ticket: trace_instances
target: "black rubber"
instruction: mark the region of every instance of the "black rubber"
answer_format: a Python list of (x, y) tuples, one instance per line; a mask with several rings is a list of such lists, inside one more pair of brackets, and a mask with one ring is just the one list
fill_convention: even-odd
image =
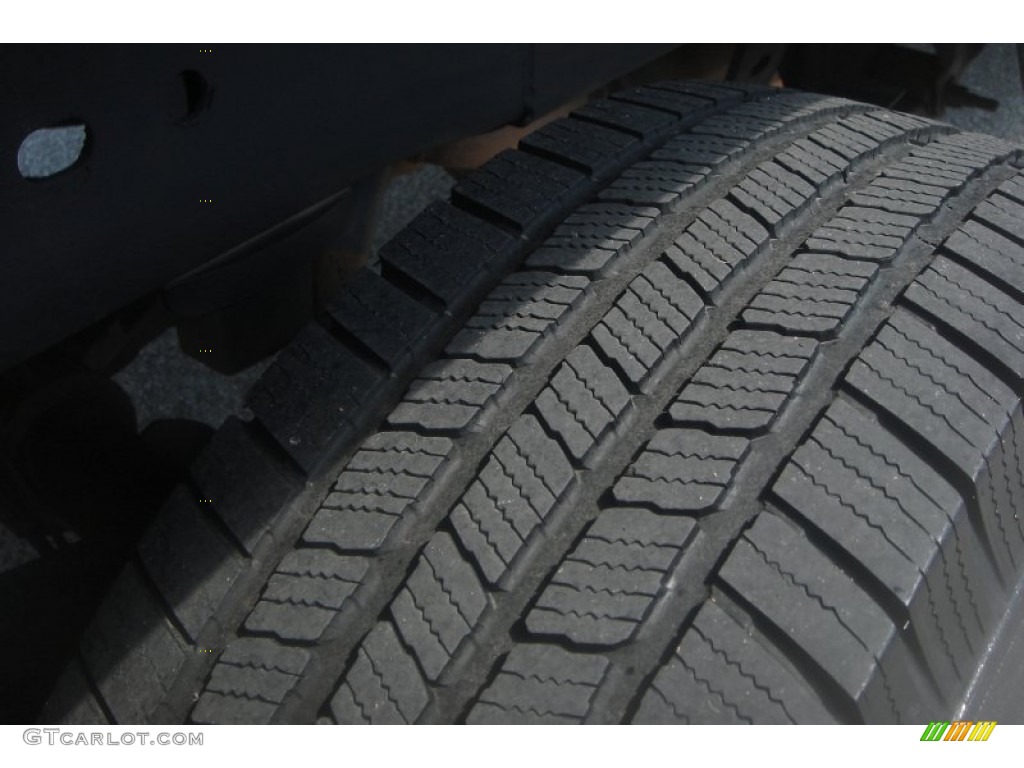
[(381, 273), (363, 272), (344, 299), (280, 355), (248, 400), (254, 417), (226, 423), (193, 471), (193, 485), (174, 494), (112, 590), (42, 718), (71, 722), (926, 722), (958, 712), (1019, 581), (1024, 560), (1024, 414), (1024, 158), (1017, 147), (928, 121), (834, 98), (751, 87), (684, 83), (642, 88), (596, 103), (542, 129), (459, 184), (450, 203), (433, 205), (385, 250)]

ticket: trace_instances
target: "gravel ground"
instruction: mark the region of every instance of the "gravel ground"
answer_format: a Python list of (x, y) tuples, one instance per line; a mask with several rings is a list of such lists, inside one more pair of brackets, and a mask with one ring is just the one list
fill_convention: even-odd
[[(163, 333), (141, 351), (134, 361), (115, 376), (115, 380), (124, 388), (135, 404), (140, 429), (159, 418), (195, 420), (216, 428), (229, 416), (241, 409), (245, 394), (270, 363), (262, 362), (232, 376), (224, 376), (210, 371), (200, 363), (182, 353), (178, 346), (176, 332), (172, 329)], [(446, 197), (454, 182), (444, 170), (435, 166), (425, 166), (394, 179), (385, 191), (373, 239), (375, 253), (432, 201)]]
[(1016, 44), (990, 44), (972, 62), (961, 83), (980, 95), (998, 99), (1001, 105), (995, 113), (977, 109), (957, 108), (948, 110), (943, 119), (962, 129), (986, 133), (1019, 143), (1024, 143), (1024, 84), (1021, 80), (1022, 73), (1017, 59)]

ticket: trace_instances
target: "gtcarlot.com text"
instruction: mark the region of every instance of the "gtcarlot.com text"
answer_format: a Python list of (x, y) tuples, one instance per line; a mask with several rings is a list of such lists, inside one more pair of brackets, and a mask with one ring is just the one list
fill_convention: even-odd
[(101, 746), (202, 746), (204, 734), (189, 732), (150, 732), (146, 731), (98, 732), (57, 728), (28, 728), (23, 733), (23, 741), (28, 745)]

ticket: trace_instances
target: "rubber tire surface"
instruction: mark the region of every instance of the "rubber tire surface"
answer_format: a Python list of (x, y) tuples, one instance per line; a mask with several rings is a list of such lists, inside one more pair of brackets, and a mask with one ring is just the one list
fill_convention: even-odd
[(957, 711), (1022, 574), (1024, 492), (1024, 181), (1021, 150), (1001, 141), (842, 99), (752, 87), (672, 82), (623, 93), (548, 125), (456, 186), (450, 202), (431, 206), (384, 250), (381, 273), (363, 272), (337, 305), (282, 353), (248, 398), (251, 418), (229, 420), (149, 531), (101, 609), (46, 707), (43, 720), (71, 722), (694, 722), (925, 722)]

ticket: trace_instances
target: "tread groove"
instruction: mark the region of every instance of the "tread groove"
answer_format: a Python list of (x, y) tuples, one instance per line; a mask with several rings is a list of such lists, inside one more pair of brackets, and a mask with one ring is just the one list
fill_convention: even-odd
[(179, 642), (184, 645), (192, 645), (186, 639), (191, 635), (176, 614), (174, 608), (164, 595), (149, 573), (137, 552), (130, 558), (128, 566), (144, 587), (151, 601), (157, 606), (163, 618), (178, 637)]
[(742, 625), (750, 624), (757, 630), (759, 643), (770, 643), (774, 651), (785, 658), (798, 672), (804, 682), (815, 691), (823, 704), (838, 716), (837, 721), (849, 724), (863, 724), (863, 718), (853, 702), (842, 688), (832, 680), (831, 676), (809, 654), (787, 635), (779, 629), (739, 592), (726, 583), (715, 582), (713, 602)]
[(968, 517), (974, 536), (983, 548), (988, 559), (994, 563), (998, 560), (985, 533), (981, 510), (971, 484), (970, 479), (956, 463), (918, 438), (900, 419), (872, 401), (869, 397), (844, 381), (840, 390), (843, 394), (878, 420), (884, 428), (898, 437), (906, 447), (939, 474), (949, 480), (963, 500), (968, 511)]

